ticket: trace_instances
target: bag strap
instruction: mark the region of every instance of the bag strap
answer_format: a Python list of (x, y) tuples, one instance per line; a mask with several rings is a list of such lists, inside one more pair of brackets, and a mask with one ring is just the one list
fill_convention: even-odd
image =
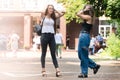
[(43, 24), (45, 17), (44, 17), (42, 21), (41, 28), (43, 25)]
[(45, 18), (45, 16), (42, 21), (41, 28), (41, 33), (42, 31), (43, 23)]

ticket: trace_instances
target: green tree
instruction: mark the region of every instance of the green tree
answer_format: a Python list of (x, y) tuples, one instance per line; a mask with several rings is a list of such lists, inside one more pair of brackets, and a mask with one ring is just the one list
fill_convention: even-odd
[(108, 1), (107, 5), (108, 3), (106, 11), (106, 16), (108, 16), (112, 18), (113, 19), (119, 19), (120, 17), (120, 0), (108, 0)]
[(105, 12), (106, 16), (111, 17), (111, 18), (113, 21), (118, 23), (117, 28), (117, 36), (120, 40), (120, 0), (108, 0), (107, 4), (107, 8)]
[(68, 23), (72, 21), (74, 20), (72, 19), (76, 19), (76, 20), (77, 23), (81, 21), (79, 19), (76, 15), (76, 13), (81, 9), (83, 9), (84, 5), (87, 4), (92, 4), (95, 9), (96, 18), (97, 17), (102, 16), (104, 13), (106, 9), (107, 5), (107, 0), (57, 0), (58, 2), (63, 3), (64, 7), (65, 5), (66, 10), (66, 14), (65, 15), (67, 22)]
[(78, 17), (77, 18), (76, 13), (81, 9), (82, 9), (85, 3), (84, 0), (56, 0), (60, 3), (63, 3), (64, 7), (65, 5), (66, 10), (66, 14), (65, 15), (67, 23), (69, 23), (75, 19), (76, 19), (77, 24), (79, 21), (80, 21)]
[(102, 16), (104, 14), (107, 7), (107, 1), (109, 0), (86, 0), (87, 3), (92, 4), (95, 10), (95, 13), (96, 17)]
[[(117, 23), (117, 26), (116, 35), (114, 34), (112, 34), (108, 37), (107, 42), (107, 46), (109, 47), (106, 48), (104, 53), (102, 54), (107, 55), (109, 55), (116, 58), (116, 59), (119, 58), (120, 58), (120, 0), (108, 0), (107, 5), (107, 7), (105, 13), (106, 16), (111, 18), (112, 23), (115, 24)], [(112, 25), (114, 26), (116, 25)]]

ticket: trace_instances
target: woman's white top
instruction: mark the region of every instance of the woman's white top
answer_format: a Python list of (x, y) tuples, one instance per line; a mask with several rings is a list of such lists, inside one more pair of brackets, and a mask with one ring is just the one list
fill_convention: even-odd
[(48, 18), (46, 16), (43, 22), (42, 31), (42, 33), (55, 33), (54, 28), (54, 20), (52, 18)]

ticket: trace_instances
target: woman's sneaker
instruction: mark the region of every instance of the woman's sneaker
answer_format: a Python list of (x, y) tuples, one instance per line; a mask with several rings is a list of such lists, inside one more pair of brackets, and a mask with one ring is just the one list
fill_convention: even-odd
[(96, 74), (101, 66), (99, 65), (98, 65), (94, 68), (93, 69), (93, 73)]
[(85, 74), (81, 74), (77, 76), (79, 77), (77, 78), (87, 78), (89, 76)]

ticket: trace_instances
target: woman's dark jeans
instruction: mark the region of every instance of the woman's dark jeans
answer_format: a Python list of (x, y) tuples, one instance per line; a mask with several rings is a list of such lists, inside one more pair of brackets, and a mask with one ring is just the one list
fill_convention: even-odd
[(41, 47), (42, 51), (41, 58), (41, 62), (42, 68), (45, 68), (45, 60), (47, 49), (47, 45), (49, 45), (50, 50), (52, 58), (53, 63), (55, 68), (58, 68), (58, 63), (56, 57), (55, 51), (56, 49), (56, 45), (55, 41), (54, 34), (48, 33), (42, 33), (41, 38)]

